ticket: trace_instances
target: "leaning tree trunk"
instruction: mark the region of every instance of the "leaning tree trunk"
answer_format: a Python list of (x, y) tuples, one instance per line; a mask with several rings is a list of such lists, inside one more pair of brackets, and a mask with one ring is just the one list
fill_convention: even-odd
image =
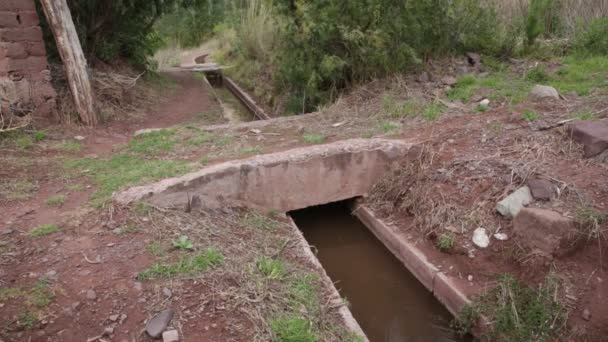
[(56, 41), (57, 48), (63, 62), (69, 85), (77, 111), (82, 121), (87, 125), (95, 125), (98, 121), (95, 110), (93, 93), (87, 69), (87, 64), (82, 49), (66, 0), (40, 0), (48, 22)]

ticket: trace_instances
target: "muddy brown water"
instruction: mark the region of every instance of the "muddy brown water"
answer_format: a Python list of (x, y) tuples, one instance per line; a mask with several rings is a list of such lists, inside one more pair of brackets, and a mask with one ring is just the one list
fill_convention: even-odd
[(383, 341), (387, 342), (416, 341), (463, 341), (467, 340), (456, 335), (449, 327), (452, 316), (436, 299), (370, 231), (355, 217), (351, 216), (348, 201), (291, 212), (290, 214), (310, 244), (316, 248), (318, 258), (340, 293), (350, 304), (351, 311), (371, 342)]

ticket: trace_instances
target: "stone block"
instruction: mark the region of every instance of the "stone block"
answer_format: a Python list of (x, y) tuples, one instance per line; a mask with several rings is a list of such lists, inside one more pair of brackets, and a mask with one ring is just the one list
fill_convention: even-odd
[(572, 139), (584, 145), (584, 156), (588, 158), (598, 155), (608, 149), (608, 119), (601, 120), (593, 120), (577, 122), (568, 126)]
[(5, 72), (5, 73), (16, 72), (21, 72), (25, 74), (34, 73), (38, 73), (46, 69), (48, 65), (47, 62), (46, 57), (41, 56), (39, 57), (35, 56), (31, 56), (24, 59), (9, 59), (11, 58), (0, 59), (0, 73)]
[(539, 200), (546, 201), (550, 201), (554, 197), (555, 197), (557, 193), (556, 188), (550, 181), (543, 179), (529, 179), (527, 184), (534, 199)]
[(46, 51), (45, 46), (43, 41), (38, 41), (40, 42), (27, 42), (25, 45), (25, 49), (29, 55), (34, 56), (46, 56)]
[(26, 10), (35, 11), (35, 5), (34, 0), (1, 0), (0, 3), (0, 11), (13, 11)]
[(514, 232), (519, 243), (526, 247), (534, 250), (538, 250), (548, 255), (560, 256), (572, 250), (575, 246), (574, 244), (576, 233), (574, 222), (558, 213), (550, 210), (535, 208), (526, 208), (521, 210), (514, 220)]
[(0, 44), (0, 59), (8, 58), (11, 59), (20, 59), (27, 58), (28, 54), (25, 47), (23, 43), (11, 43), (5, 42)]
[(38, 26), (39, 24), (39, 19), (38, 15), (36, 11), (21, 11), (17, 13), (19, 22), (21, 27), (29, 27)]
[(0, 41), (10, 42), (29, 41), (43, 41), (43, 36), (40, 27), (34, 26), (35, 27), (19, 28), (4, 28), (0, 29)]
[(16, 13), (12, 11), (0, 11), (0, 28), (12, 28), (17, 27), (21, 24), (20, 23), (17, 18), (18, 17), (17, 13)]
[(532, 202), (532, 196), (529, 188), (526, 186), (517, 190), (498, 203), (496, 209), (500, 214), (508, 218), (513, 218), (518, 214), (520, 210)]

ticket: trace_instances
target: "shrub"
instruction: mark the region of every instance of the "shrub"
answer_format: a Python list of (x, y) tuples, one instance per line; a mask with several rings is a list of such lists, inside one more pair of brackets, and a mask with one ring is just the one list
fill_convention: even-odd
[(608, 17), (602, 17), (594, 20), (586, 30), (582, 30), (575, 39), (575, 49), (581, 53), (595, 55), (608, 55)]
[(530, 2), (526, 20), (525, 32), (526, 36), (526, 42), (527, 46), (532, 46), (535, 42), (538, 37), (545, 33), (546, 27), (546, 21), (547, 15), (553, 4), (553, 0), (531, 0)]

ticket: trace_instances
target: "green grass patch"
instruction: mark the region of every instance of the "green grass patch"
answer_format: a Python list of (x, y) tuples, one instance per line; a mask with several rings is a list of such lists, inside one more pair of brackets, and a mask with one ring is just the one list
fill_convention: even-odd
[(443, 112), (444, 109), (442, 105), (438, 103), (432, 103), (425, 106), (422, 112), (422, 116), (425, 120), (429, 121), (433, 121), (439, 118)]
[(255, 147), (248, 147), (241, 150), (240, 153), (243, 155), (253, 155), (262, 153), (263, 151), (262, 147), (258, 146), (253, 146)]
[(307, 144), (320, 144), (324, 142), (325, 142), (326, 138), (324, 135), (315, 133), (303, 133), (302, 138), (303, 142)]
[(82, 149), (82, 145), (80, 142), (76, 141), (65, 141), (55, 146), (57, 149), (64, 152), (77, 152), (81, 150)]
[(50, 235), (55, 233), (59, 231), (60, 227), (56, 224), (42, 224), (31, 230), (28, 234), (31, 237), (40, 237)]
[(49, 284), (46, 280), (38, 281), (34, 288), (29, 292), (27, 301), (31, 304), (39, 308), (43, 308), (49, 305), (54, 299), (54, 295), (50, 288)]
[(187, 142), (189, 145), (196, 146), (202, 146), (206, 144), (212, 143), (215, 139), (215, 137), (213, 134), (206, 132), (200, 132), (193, 136), (188, 139)]
[(19, 317), (17, 321), (17, 324), (20, 328), (28, 330), (32, 329), (37, 325), (38, 321), (38, 319), (36, 315), (32, 312), (28, 310), (28, 311), (23, 312)]
[(22, 200), (30, 198), (35, 194), (38, 189), (38, 185), (28, 180), (7, 180), (0, 183), (0, 198), (4, 198), (8, 200)]
[(318, 336), (307, 319), (294, 314), (289, 314), (287, 315), (281, 315), (270, 320), (270, 327), (276, 341), (283, 342), (315, 342), (318, 340)]
[(39, 142), (47, 138), (47, 133), (43, 131), (36, 131), (32, 133), (32, 137), (35, 142)]
[(608, 56), (582, 57), (572, 55), (564, 59), (564, 66), (559, 69), (551, 78), (549, 84), (555, 87), (561, 93), (575, 92), (580, 96), (585, 96), (591, 93), (592, 89), (600, 89), (605, 90), (608, 86), (606, 79), (608, 76)]
[(256, 262), (256, 267), (259, 272), (265, 277), (269, 279), (280, 279), (284, 277), (286, 273), (286, 267), (283, 261), (279, 259), (263, 257)]
[(163, 279), (171, 278), (182, 275), (189, 275), (207, 270), (207, 269), (218, 266), (223, 262), (223, 256), (219, 251), (213, 248), (209, 248), (205, 251), (192, 257), (185, 257), (176, 263), (170, 264), (162, 264), (158, 263), (153, 265), (149, 268), (139, 273), (137, 277), (138, 280)]
[(454, 234), (449, 232), (447, 232), (439, 235), (436, 242), (436, 245), (439, 250), (443, 252), (448, 252), (452, 250), (455, 244), (456, 239)]
[(526, 121), (531, 122), (536, 121), (539, 117), (538, 113), (532, 110), (527, 110), (522, 113), (522, 119)]
[(125, 154), (118, 154), (107, 160), (87, 158), (66, 161), (64, 165), (66, 169), (75, 169), (85, 171), (92, 179), (93, 183), (97, 185), (97, 191), (90, 197), (94, 206), (103, 206), (106, 202), (110, 200), (113, 193), (127, 186), (149, 182), (178, 175), (183, 174), (191, 170), (185, 161), (155, 160), (145, 160)]
[(62, 205), (65, 201), (66, 200), (66, 196), (64, 195), (56, 195), (51, 197), (46, 200), (46, 204), (49, 206), (58, 206)]
[(399, 128), (399, 125), (392, 122), (387, 121), (383, 121), (378, 124), (378, 130), (384, 133), (388, 133), (395, 130)]
[(278, 222), (271, 218), (259, 213), (255, 212), (249, 212), (241, 219), (240, 223), (242, 226), (249, 227), (256, 229), (265, 230), (274, 230), (278, 228)]
[(173, 247), (177, 249), (186, 250), (193, 250), (194, 248), (193, 242), (186, 235), (182, 235), (177, 239), (172, 241)]
[(595, 120), (598, 118), (596, 114), (592, 112), (588, 111), (583, 111), (585, 112), (579, 112), (571, 116), (571, 118), (575, 119), (584, 120), (582, 121), (591, 120)]
[(156, 257), (160, 257), (164, 256), (165, 252), (165, 251), (161, 243), (157, 241), (156, 241), (149, 243), (146, 247), (146, 251), (151, 255)]
[(171, 151), (175, 146), (177, 142), (175, 136), (175, 130), (171, 129), (161, 129), (163, 130), (149, 132), (133, 137), (127, 147), (128, 151), (141, 156), (152, 157)]
[(480, 313), (486, 316), (494, 323), (487, 339), (491, 341), (541, 341), (552, 340), (560, 335), (560, 328), (564, 327), (566, 310), (557, 300), (555, 295), (559, 292), (560, 284), (552, 275), (548, 276), (542, 284), (534, 288), (526, 286), (509, 274), (503, 276), (498, 280), (498, 285), (481, 298), (475, 301), (471, 307), (467, 308), (457, 317), (455, 325), (462, 327), (471, 326), (471, 321), (476, 320)]
[(452, 100), (460, 100), (467, 103), (473, 95), (480, 93), (483, 88), (491, 91), (489, 97), (491, 100), (506, 99), (511, 103), (519, 103), (527, 96), (533, 85), (534, 84), (525, 78), (517, 78), (505, 72), (497, 72), (484, 77), (478, 78), (472, 75), (462, 75), (452, 89), (447, 92), (448, 98)]
[(138, 201), (133, 208), (133, 211), (137, 214), (141, 216), (146, 216), (150, 214), (153, 210), (153, 207), (147, 203), (140, 201)]

